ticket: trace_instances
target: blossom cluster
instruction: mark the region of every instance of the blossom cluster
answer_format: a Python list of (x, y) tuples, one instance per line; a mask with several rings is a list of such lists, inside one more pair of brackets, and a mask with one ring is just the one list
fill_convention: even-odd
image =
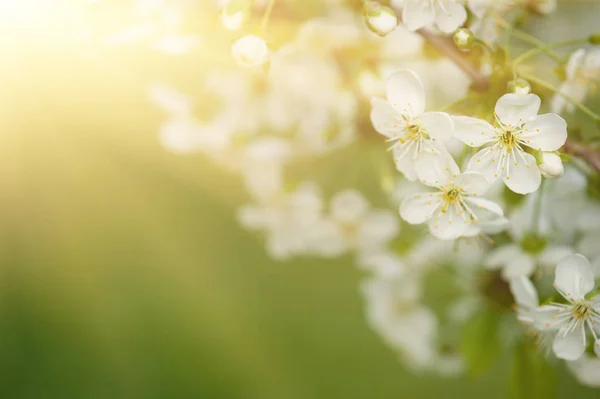
[[(181, 154), (199, 152), (239, 176), (249, 198), (237, 211), (237, 220), (245, 229), (259, 233), (270, 256), (279, 261), (301, 256), (328, 258), (350, 255), (366, 275), (360, 285), (369, 324), (411, 369), (449, 376), (465, 372), (468, 360), (453, 335), (458, 335), (476, 314), (489, 312), (488, 303), (498, 301), (488, 286), (510, 288), (510, 300), (518, 306), (516, 318), (539, 336), (540, 344), (552, 350), (585, 385), (600, 386), (600, 359), (596, 359), (600, 302), (593, 297), (594, 279), (600, 276), (600, 203), (591, 193), (595, 175), (576, 161), (565, 164), (561, 150), (568, 139), (567, 122), (578, 104), (590, 96), (600, 73), (599, 46), (586, 46), (569, 54), (560, 86), (551, 98), (537, 86), (513, 78), (508, 90), (504, 73), (499, 73), (493, 50), (500, 48), (517, 12), (526, 9), (543, 15), (554, 10), (556, 2), (547, 0), (512, 1), (508, 0), (393, 0), (385, 4), (366, 0), (361, 11), (327, 0), (326, 15), (306, 20), (285, 44), (276, 47), (265, 32), (248, 28), (248, 20), (257, 12), (271, 13), (272, 2), (220, 1), (220, 23), (233, 34), (227, 56), (239, 67), (217, 67), (202, 76), (201, 95), (210, 98), (214, 111), (210, 116), (196, 114), (195, 97), (163, 82), (150, 85), (150, 98), (167, 114), (158, 136), (165, 149)], [(390, 195), (388, 203), (350, 186), (332, 189), (317, 176), (290, 177), (295, 165), (353, 151), (363, 151), (376, 144), (376, 162), (383, 192)], [(501, 80), (503, 86), (472, 107), (442, 107), (470, 96), (469, 79), (450, 59), (431, 55), (427, 35), (448, 35), (463, 27), (455, 36), (458, 47), (470, 48), (476, 43), (485, 48), (476, 67), (483, 76)], [(427, 283), (438, 273), (449, 273), (459, 292), (442, 311), (428, 304)], [(505, 339), (511, 343), (524, 330), (512, 324), (514, 316), (502, 318), (500, 331), (518, 331)], [(552, 279), (562, 299), (553, 298), (547, 283)], [(326, 174), (327, 164), (318, 173)]]

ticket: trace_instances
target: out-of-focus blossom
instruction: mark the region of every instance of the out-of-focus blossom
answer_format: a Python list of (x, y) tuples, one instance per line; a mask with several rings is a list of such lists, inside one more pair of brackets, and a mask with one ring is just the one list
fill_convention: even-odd
[(600, 358), (586, 353), (584, 353), (578, 360), (567, 362), (568, 368), (575, 377), (581, 384), (594, 388), (600, 388)]
[(532, 94), (506, 94), (498, 100), (495, 109), (497, 128), (483, 120), (467, 117), (454, 117), (456, 137), (471, 147), (479, 147), (487, 144), (491, 144), (474, 155), (469, 162), (468, 169), (479, 171), (491, 181), (501, 177), (508, 188), (517, 193), (524, 194), (536, 191), (541, 183), (541, 173), (534, 156), (525, 151), (523, 147), (528, 147), (540, 151), (556, 151), (565, 143), (567, 136), (566, 122), (559, 115), (551, 114), (537, 115), (541, 102), (539, 96)]
[(572, 53), (567, 63), (565, 71), (566, 78), (559, 88), (560, 93), (555, 94), (552, 100), (551, 107), (553, 112), (557, 113), (566, 112), (572, 113), (575, 109), (575, 105), (560, 94), (561, 93), (580, 103), (584, 101), (591, 87), (600, 77), (600, 46), (595, 46), (588, 49), (579, 49)]
[(407, 70), (399, 70), (390, 76), (386, 82), (387, 100), (372, 98), (371, 122), (377, 131), (394, 143), (390, 147), (394, 154), (394, 160), (398, 169), (410, 180), (416, 179), (415, 163), (425, 154), (429, 153), (442, 156), (448, 154), (442, 143), (450, 138), (453, 132), (453, 122), (446, 113), (438, 112), (425, 112), (425, 94), (423, 86), (419, 78), (414, 72)]
[(221, 22), (226, 29), (231, 30), (239, 30), (243, 25), (247, 17), (247, 15), (251, 6), (251, 2), (248, 0), (228, 0), (221, 10)]
[(403, 9), (402, 19), (405, 26), (412, 31), (425, 27), (433, 26), (445, 33), (451, 33), (459, 27), (466, 21), (467, 13), (464, 6), (453, 0), (433, 0), (429, 1), (415, 0), (395, 0), (394, 3)]
[(265, 41), (260, 37), (253, 35), (247, 35), (238, 39), (232, 44), (231, 51), (233, 57), (239, 65), (246, 67), (254, 67), (262, 65), (269, 59), (269, 49)]
[(413, 195), (405, 199), (400, 206), (400, 214), (405, 221), (412, 224), (428, 223), (431, 234), (441, 239), (455, 239), (463, 235), (470, 226), (484, 221), (497, 219), (503, 217), (503, 210), (496, 204), (482, 197), (491, 186), (482, 173), (470, 172), (461, 173), (454, 160), (449, 156), (424, 155), (417, 163), (417, 173), (421, 182), (431, 187), (438, 188), (437, 192), (424, 192)]
[(546, 15), (552, 13), (556, 10), (557, 6), (557, 0), (529, 0), (529, 7), (533, 10), (541, 14)]
[(323, 203), (320, 191), (314, 183), (306, 182), (299, 185), (295, 191), (287, 192), (282, 189), (278, 190), (273, 190), (273, 194), (268, 198), (262, 198), (260, 202), (242, 207), (238, 213), (238, 219), (243, 226), (249, 229), (262, 231), (265, 235), (267, 251), (275, 259), (285, 260), (293, 256), (311, 253), (307, 231), (312, 225), (322, 218)]
[(421, 306), (417, 302), (421, 295), (421, 287), (419, 281), (410, 275), (404, 275), (394, 278), (370, 278), (361, 285), (363, 295), (366, 303), (367, 317), (372, 328), (380, 334), (387, 344), (396, 349), (407, 364), (411, 367), (418, 370), (430, 367), (436, 358), (437, 319), (434, 313), (428, 308)]

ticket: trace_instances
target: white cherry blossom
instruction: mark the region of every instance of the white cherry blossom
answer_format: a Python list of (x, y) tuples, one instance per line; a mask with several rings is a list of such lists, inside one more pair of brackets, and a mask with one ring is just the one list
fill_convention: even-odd
[(404, 24), (409, 30), (413, 31), (421, 28), (433, 26), (445, 33), (451, 33), (459, 27), (466, 21), (467, 15), (465, 6), (454, 0), (404, 0), (395, 2), (398, 6), (402, 6), (402, 19)]
[(575, 377), (579, 383), (594, 388), (600, 388), (600, 358), (597, 357), (590, 354), (584, 353), (578, 360), (567, 362), (568, 368)]
[(481, 171), (490, 181), (501, 178), (509, 189), (520, 194), (527, 194), (537, 190), (541, 182), (541, 173), (534, 156), (526, 151), (527, 147), (536, 151), (556, 151), (565, 143), (567, 136), (566, 121), (557, 114), (549, 114), (537, 115), (541, 102), (539, 96), (532, 94), (511, 94), (502, 95), (495, 107), (496, 127), (481, 119), (466, 117), (454, 117), (455, 129), (455, 136), (466, 144), (472, 147), (487, 146), (471, 157), (468, 166), (468, 170)]
[(482, 198), (491, 185), (481, 173), (472, 171), (461, 173), (455, 161), (449, 156), (425, 155), (419, 159), (417, 166), (417, 172), (422, 183), (437, 188), (438, 192), (426, 192), (414, 194), (403, 201), (400, 207), (400, 216), (410, 224), (417, 224), (428, 223), (431, 234), (440, 239), (455, 239), (463, 235), (468, 231), (470, 226), (496, 219), (503, 217), (503, 211), (496, 203)]
[(586, 350), (588, 342), (586, 331), (590, 333), (594, 341), (594, 349), (597, 355), (600, 355), (600, 342), (598, 338), (598, 323), (600, 323), (600, 298), (587, 298), (588, 294), (594, 289), (594, 277), (591, 266), (587, 259), (581, 255), (577, 254), (566, 258), (557, 265), (554, 286), (567, 303), (565, 304), (553, 302), (548, 305), (544, 305), (536, 309), (532, 314), (534, 325), (542, 331), (550, 331), (556, 333), (553, 345), (553, 349), (557, 357), (573, 361), (579, 359)]
[(315, 228), (311, 233), (313, 245), (320, 254), (340, 254), (350, 250), (356, 250), (359, 256), (367, 256), (381, 253), (385, 248), (388, 242), (399, 234), (399, 220), (393, 212), (387, 210), (373, 209), (365, 197), (356, 190), (346, 190), (336, 194), (331, 200), (330, 215), (314, 226)]
[(372, 99), (371, 121), (375, 129), (393, 143), (390, 148), (393, 152), (397, 169), (405, 175), (408, 180), (416, 180), (415, 163), (424, 153), (448, 154), (442, 143), (451, 137), (453, 132), (453, 124), (451, 119), (447, 114), (440, 112), (425, 112), (425, 93), (422, 83), (416, 74), (409, 70), (398, 70), (386, 79), (387, 100), (376, 98)]

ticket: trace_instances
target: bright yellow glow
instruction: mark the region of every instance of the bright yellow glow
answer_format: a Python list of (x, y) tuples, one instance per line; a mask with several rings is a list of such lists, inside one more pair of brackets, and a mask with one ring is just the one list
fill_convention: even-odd
[(0, 21), (3, 23), (10, 23), (17, 24), (34, 22), (41, 19), (43, 15), (49, 11), (50, 7), (50, 0), (0, 0)]

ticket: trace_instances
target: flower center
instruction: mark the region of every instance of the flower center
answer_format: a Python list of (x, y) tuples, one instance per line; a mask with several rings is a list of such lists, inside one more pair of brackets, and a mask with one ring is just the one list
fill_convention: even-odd
[(497, 138), (497, 142), (499, 143), (500, 147), (505, 149), (507, 152), (511, 152), (516, 146), (518, 142), (518, 133), (519, 133), (516, 129), (512, 128), (505, 128), (500, 131), (500, 133)]
[(398, 139), (403, 143), (410, 140), (416, 141), (420, 141), (424, 139), (428, 139), (430, 138), (426, 131), (420, 126), (416, 123), (412, 122), (406, 122), (405, 129), (405, 133), (406, 133), (404, 137)]
[(521, 248), (526, 252), (532, 254), (537, 254), (543, 251), (546, 247), (547, 243), (546, 239), (540, 236), (533, 234), (527, 234), (521, 242)]
[(452, 185), (451, 185), (444, 191), (443, 200), (443, 204), (441, 210), (444, 213), (446, 213), (449, 207), (456, 203), (460, 203), (460, 190), (456, 187)]
[(459, 197), (460, 193), (459, 189), (455, 187), (452, 187), (444, 193), (444, 202), (448, 204), (452, 204), (458, 202)]
[(585, 319), (589, 318), (593, 315), (593, 311), (592, 309), (587, 302), (582, 302), (575, 304), (575, 305), (573, 309), (573, 316), (577, 319)]

